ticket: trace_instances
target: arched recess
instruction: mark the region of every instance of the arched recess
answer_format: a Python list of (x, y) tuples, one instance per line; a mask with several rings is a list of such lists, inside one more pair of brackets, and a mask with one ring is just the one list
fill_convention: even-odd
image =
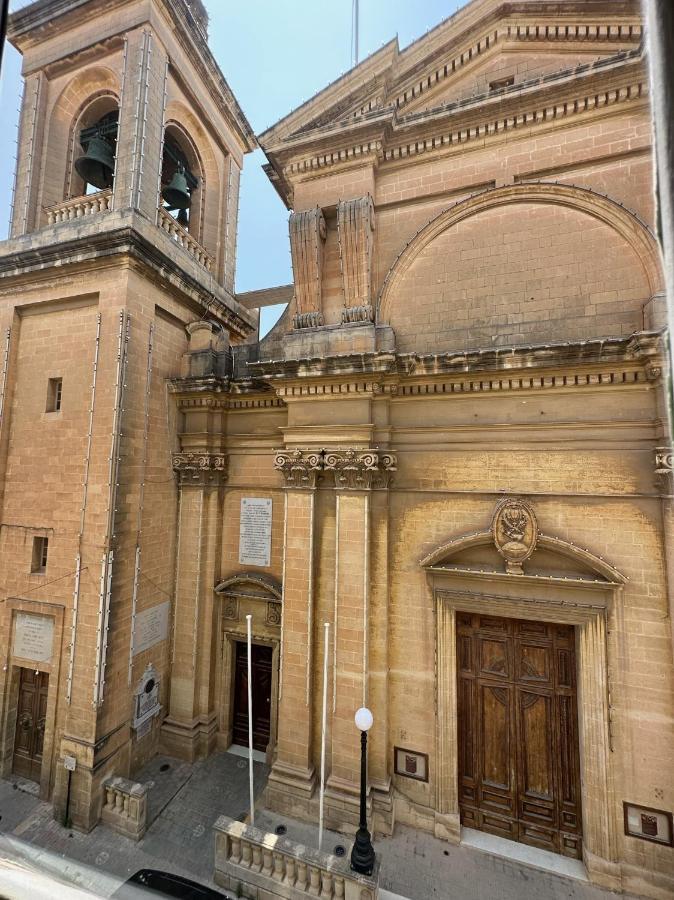
[(119, 108), (120, 86), (118, 75), (106, 66), (93, 66), (79, 72), (62, 90), (47, 116), (48, 132), (43, 156), (41, 206), (48, 207), (70, 197), (82, 195), (84, 188), (82, 181), (74, 170), (74, 163), (82, 152), (78, 142), (81, 128), (94, 124), (104, 115)]
[[(278, 734), (278, 694), (281, 630), (282, 585), (274, 578), (261, 573), (244, 571), (233, 574), (217, 585), (214, 590), (221, 602), (217, 604), (216, 615), (217, 628), (216, 655), (214, 670), (217, 726), (217, 744), (220, 749), (227, 749), (233, 743), (236, 708), (236, 670), (237, 648), (243, 646), (247, 636), (247, 615), (251, 615), (252, 644), (266, 649), (271, 656), (270, 708), (269, 735), (266, 750), (267, 763), (271, 761)], [(253, 684), (255, 688), (255, 670)]]
[(171, 100), (167, 105), (165, 116), (165, 135), (177, 141), (199, 178), (199, 186), (192, 194), (189, 229), (194, 238), (200, 242), (208, 252), (217, 258), (218, 245), (220, 237), (219, 224), (221, 205), (221, 185), (222, 181), (219, 164), (211, 142), (202, 126), (190, 110), (178, 100)]
[(612, 787), (613, 774), (609, 666), (622, 591), (627, 579), (613, 566), (589, 550), (559, 537), (537, 533), (533, 550), (520, 574), (509, 571), (496, 545), (494, 524), (491, 529), (460, 535), (443, 544), (420, 561), (433, 594), (436, 626), (436, 760), (430, 771), (435, 772), (435, 835), (455, 843), (460, 842), (459, 771), (457, 613), (475, 613), (486, 616), (573, 625), (576, 632), (579, 738), (582, 791), (582, 857), (591, 880), (616, 890), (620, 884), (620, 870), (617, 860), (618, 822)]
[[(589, 189), (555, 183), (538, 182), (518, 184), (490, 189), (458, 202), (431, 219), (404, 247), (389, 270), (380, 291), (377, 306), (378, 322), (396, 325), (394, 312), (402, 302), (411, 318), (410, 327), (426, 290), (439, 296), (450, 295), (459, 286), (453, 282), (456, 274), (453, 265), (448, 268), (444, 285), (441, 272), (438, 278), (422, 278), (425, 257), (432, 255), (431, 244), (437, 240), (438, 254), (461, 247), (460, 264), (482, 276), (494, 260), (484, 259), (482, 251), (488, 256), (496, 248), (488, 246), (492, 228), (496, 228), (496, 219), (514, 217), (514, 229), (520, 228), (528, 210), (533, 217), (548, 215), (573, 219), (571, 233), (576, 219), (580, 225), (587, 222), (587, 228), (600, 229), (612, 246), (618, 263), (622, 263), (620, 246), (633, 257), (634, 277), (638, 282), (642, 302), (646, 302), (663, 289), (660, 255), (656, 239), (646, 224), (615, 201)], [(476, 256), (480, 261), (479, 268), (472, 260), (470, 246), (464, 250), (460, 240), (471, 227), (473, 219), (480, 239), (487, 246)], [(558, 254), (554, 253), (556, 236), (551, 228), (552, 249), (540, 264), (542, 268), (549, 267), (547, 274), (560, 263), (574, 263), (573, 258), (565, 258), (563, 246)], [(527, 257), (516, 240), (506, 255), (506, 261)], [(464, 310), (469, 318), (473, 311), (471, 294), (480, 294), (474, 283), (468, 285), (468, 295)], [(534, 222), (524, 238), (539, 239)], [(501, 269), (490, 275), (501, 290)], [(522, 213), (514, 216), (511, 208), (516, 205), (522, 206)], [(449, 307), (444, 313), (450, 317), (455, 310)], [(416, 264), (414, 271), (406, 280), (407, 272)], [(481, 226), (477, 217), (483, 217), (486, 226)], [(493, 323), (494, 333), (499, 332), (498, 324)], [(428, 272), (435, 276), (435, 271), (429, 267)], [(506, 305), (502, 312), (511, 312)], [(504, 221), (502, 227), (507, 228), (509, 223)]]

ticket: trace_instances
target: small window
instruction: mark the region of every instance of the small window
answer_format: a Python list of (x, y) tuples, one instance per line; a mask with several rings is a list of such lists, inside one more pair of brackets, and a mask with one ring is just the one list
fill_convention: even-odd
[(514, 85), (514, 74), (509, 76), (489, 82), (489, 90), (497, 90), (505, 88)]
[(61, 410), (62, 396), (62, 378), (49, 378), (46, 412), (57, 412)]
[(44, 574), (46, 571), (48, 552), (48, 537), (34, 537), (33, 542), (33, 548), (31, 570), (32, 574)]

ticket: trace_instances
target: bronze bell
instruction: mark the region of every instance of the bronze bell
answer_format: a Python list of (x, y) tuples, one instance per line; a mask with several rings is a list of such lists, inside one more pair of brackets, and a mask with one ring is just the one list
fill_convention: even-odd
[(98, 135), (89, 140), (85, 154), (76, 160), (75, 168), (86, 184), (90, 184), (101, 190), (111, 186), (114, 169), (114, 158), (112, 149), (109, 143)]
[(162, 190), (162, 196), (169, 209), (185, 210), (190, 208), (191, 202), (187, 180), (183, 168), (179, 167), (174, 174), (169, 184)]

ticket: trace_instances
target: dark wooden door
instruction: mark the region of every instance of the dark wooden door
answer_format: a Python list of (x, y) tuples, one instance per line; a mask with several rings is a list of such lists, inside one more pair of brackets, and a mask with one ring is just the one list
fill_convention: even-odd
[(457, 649), (459, 744), (459, 787), (461, 820), (464, 825), (580, 859), (581, 855), (581, 806), (575, 668), (574, 627), (457, 613)]
[[(255, 750), (266, 751), (270, 736), (272, 675), (272, 647), (253, 644), (251, 657), (252, 677), (253, 735), (253, 745)], [(241, 641), (236, 643), (234, 712), (233, 719), (233, 743), (248, 747), (248, 686), (247, 663), (247, 645)]]
[(49, 674), (23, 668), (20, 671), (19, 691), (13, 761), (13, 772), (18, 775), (39, 782), (41, 773), (48, 691)]

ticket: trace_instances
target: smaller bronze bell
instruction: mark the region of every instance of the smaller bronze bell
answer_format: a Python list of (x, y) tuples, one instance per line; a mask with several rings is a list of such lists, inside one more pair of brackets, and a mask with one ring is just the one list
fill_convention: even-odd
[(111, 186), (114, 169), (114, 156), (110, 144), (104, 139), (99, 136), (94, 136), (88, 143), (85, 154), (75, 161), (75, 169), (85, 182), (101, 190)]
[(176, 170), (173, 176), (170, 183), (162, 190), (162, 196), (169, 209), (185, 210), (190, 208), (191, 202), (187, 180), (183, 169), (181, 167)]

